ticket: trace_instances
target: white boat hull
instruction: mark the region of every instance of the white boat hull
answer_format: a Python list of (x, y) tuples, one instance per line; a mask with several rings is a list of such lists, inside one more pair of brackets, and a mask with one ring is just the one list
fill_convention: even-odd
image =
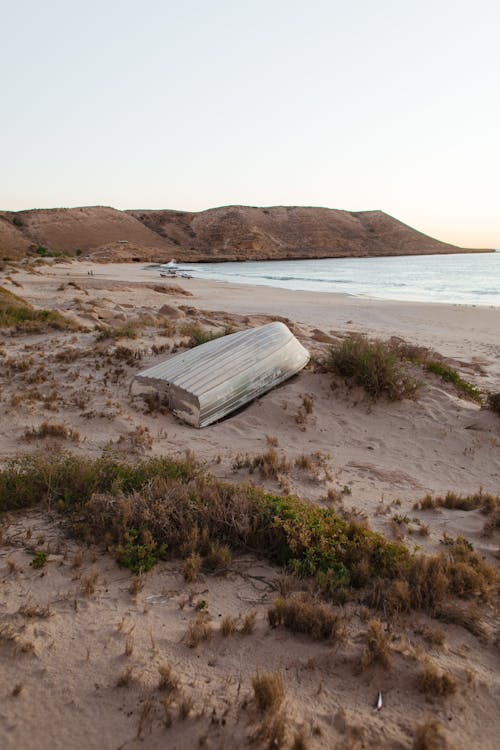
[(155, 387), (167, 395), (170, 407), (175, 414), (193, 426), (204, 427), (219, 420), (299, 372), (309, 361), (310, 355), (283, 323), (277, 322), (218, 338), (177, 355), (136, 375), (138, 381)]

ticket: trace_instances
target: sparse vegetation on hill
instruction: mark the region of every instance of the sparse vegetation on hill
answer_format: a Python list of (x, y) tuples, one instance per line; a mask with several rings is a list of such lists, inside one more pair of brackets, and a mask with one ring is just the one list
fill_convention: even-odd
[(77, 325), (65, 318), (59, 313), (55, 311), (42, 309), (36, 310), (28, 303), (23, 299), (2, 287), (0, 287), (0, 328), (12, 329), (25, 332), (40, 332), (49, 328), (53, 328), (61, 330), (77, 330)]

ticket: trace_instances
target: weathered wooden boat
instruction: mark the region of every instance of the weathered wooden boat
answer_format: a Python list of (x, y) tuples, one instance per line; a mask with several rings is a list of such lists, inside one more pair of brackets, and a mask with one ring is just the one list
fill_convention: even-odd
[(193, 426), (204, 427), (218, 420), (276, 386), (301, 370), (310, 359), (310, 354), (282, 322), (275, 322), (263, 326), (223, 336), (176, 355), (135, 375), (139, 382), (149, 385), (166, 394), (170, 407), (175, 414)]

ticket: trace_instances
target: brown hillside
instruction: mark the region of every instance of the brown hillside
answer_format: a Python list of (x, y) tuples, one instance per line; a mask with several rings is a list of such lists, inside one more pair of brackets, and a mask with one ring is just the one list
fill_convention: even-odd
[(466, 252), (467, 250), (436, 240), (413, 229), (381, 211), (353, 212), (325, 208), (287, 207), (257, 208), (240, 206), (228, 206), (195, 213), (168, 210), (128, 212), (164, 238), (177, 245), (177, 257), (184, 260), (206, 261), (210, 260), (277, 259), (317, 257), (367, 256)]
[[(113, 208), (98, 207), (39, 209), (2, 214), (14, 229), (12, 222), (15, 218), (28, 246), (42, 246), (50, 251), (74, 253), (78, 250), (89, 252), (114, 243), (121, 255), (127, 256), (127, 244), (134, 245), (134, 252), (138, 247), (141, 255), (147, 255), (150, 249), (155, 256), (158, 252), (165, 251), (165, 258), (170, 259), (172, 253), (169, 242), (165, 240), (131, 215)], [(128, 256), (123, 260), (131, 260)]]
[[(20, 227), (13, 224), (12, 217), (16, 217), (16, 214), (10, 214), (6, 212), (0, 212), (0, 261), (2, 258), (17, 259), (24, 256), (28, 252), (31, 242), (23, 233)], [(23, 220), (17, 218), (18, 222)]]
[(465, 249), (441, 242), (419, 232), (380, 211), (354, 212), (333, 209), (301, 207), (279, 207), (261, 208), (238, 206), (228, 206), (197, 212), (186, 212), (170, 210), (145, 210), (121, 211), (108, 207), (96, 207), (44, 209), (0, 213), (0, 257), (20, 257), (42, 246), (50, 252), (85, 253), (100, 261), (169, 261), (172, 257), (185, 261), (250, 260), (327, 257), (396, 255), (471, 252)]

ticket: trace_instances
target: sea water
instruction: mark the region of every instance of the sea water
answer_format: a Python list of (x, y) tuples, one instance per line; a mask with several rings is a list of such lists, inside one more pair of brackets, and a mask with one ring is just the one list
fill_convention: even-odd
[(318, 292), (334, 292), (366, 297), (408, 301), (437, 302), (500, 307), (500, 249), (493, 253), (476, 253), (439, 255), (299, 260), (180, 264), (176, 265), (176, 270), (181, 270), (196, 278)]

